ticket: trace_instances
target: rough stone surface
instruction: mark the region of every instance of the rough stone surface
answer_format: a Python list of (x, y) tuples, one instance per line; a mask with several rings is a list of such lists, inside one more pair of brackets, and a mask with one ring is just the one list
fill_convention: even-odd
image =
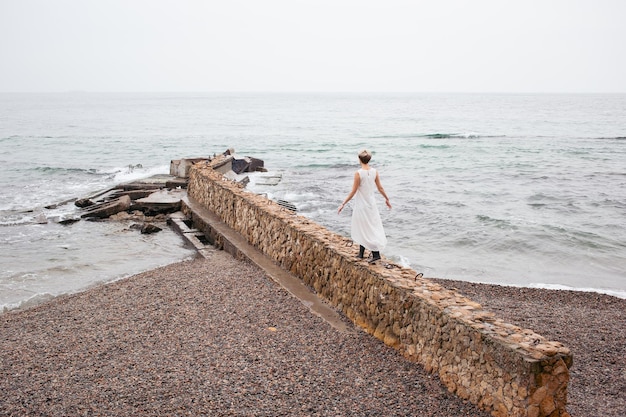
[(397, 349), (410, 359), (423, 364), (426, 370), (437, 374), (449, 390), (498, 416), (526, 416), (530, 410), (539, 410), (539, 416), (566, 416), (567, 387), (572, 357), (569, 349), (530, 330), (504, 322), (478, 304), (456, 292), (418, 276), (414, 270), (387, 263), (371, 266), (355, 260), (355, 250), (348, 239), (335, 234), (303, 217), (298, 216), (263, 197), (248, 193), (235, 183), (227, 180), (218, 172), (206, 166), (191, 168), (188, 195), (213, 211), (229, 226), (283, 267), (299, 277), (325, 299), (345, 313), (348, 318), (374, 336)]

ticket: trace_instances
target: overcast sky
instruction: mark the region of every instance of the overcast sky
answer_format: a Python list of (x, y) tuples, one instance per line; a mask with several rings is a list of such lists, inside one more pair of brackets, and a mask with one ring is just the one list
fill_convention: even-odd
[(97, 91), (183, 91), (198, 92), (221, 91), (281, 91), (516, 92), (626, 92), (626, 1), (622, 0), (406, 0), (141, 0), (0, 0), (0, 92)]

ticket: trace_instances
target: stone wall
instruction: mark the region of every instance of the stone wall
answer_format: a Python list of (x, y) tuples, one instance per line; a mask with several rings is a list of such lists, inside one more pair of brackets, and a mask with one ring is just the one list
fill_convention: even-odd
[(350, 240), (328, 230), (304, 217), (300, 216), (261, 196), (249, 192), (237, 184), (227, 180), (209, 165), (198, 164), (191, 169), (188, 195), (216, 214), (224, 222), (281, 266), (295, 275), (364, 330), (403, 353), (407, 358), (421, 364), (430, 372), (437, 373), (449, 390), (500, 417), (509, 416), (569, 416), (565, 409), (569, 371), (572, 361), (570, 351), (560, 343), (548, 340), (530, 330), (507, 324), (469, 299), (418, 276), (414, 270), (392, 264), (369, 265), (356, 260), (357, 249)]

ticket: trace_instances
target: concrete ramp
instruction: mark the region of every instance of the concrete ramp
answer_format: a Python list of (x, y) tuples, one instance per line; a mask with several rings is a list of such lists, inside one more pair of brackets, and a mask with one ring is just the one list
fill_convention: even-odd
[[(347, 324), (341, 315), (318, 296), (298, 278), (279, 266), (259, 250), (250, 245), (243, 237), (224, 223), (213, 213), (189, 197), (183, 197), (183, 212), (190, 217), (194, 227), (191, 234), (191, 241), (195, 247), (198, 236), (196, 231), (200, 230), (207, 239), (209, 243), (228, 252), (236, 258), (247, 260), (264, 270), (269, 277), (298, 299), (315, 314), (327, 322), (336, 329), (342, 332), (353, 332), (353, 327)], [(180, 219), (177, 227), (183, 229)]]

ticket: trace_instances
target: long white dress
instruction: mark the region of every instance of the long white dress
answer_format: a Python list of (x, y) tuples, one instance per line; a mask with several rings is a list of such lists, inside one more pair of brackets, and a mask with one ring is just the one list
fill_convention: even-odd
[(376, 204), (375, 197), (376, 183), (375, 185), (376, 171), (373, 167), (368, 170), (359, 169), (360, 182), (359, 187), (354, 197), (354, 203), (351, 224), (351, 237), (353, 241), (371, 251), (382, 251), (387, 244), (387, 240), (378, 208)]

